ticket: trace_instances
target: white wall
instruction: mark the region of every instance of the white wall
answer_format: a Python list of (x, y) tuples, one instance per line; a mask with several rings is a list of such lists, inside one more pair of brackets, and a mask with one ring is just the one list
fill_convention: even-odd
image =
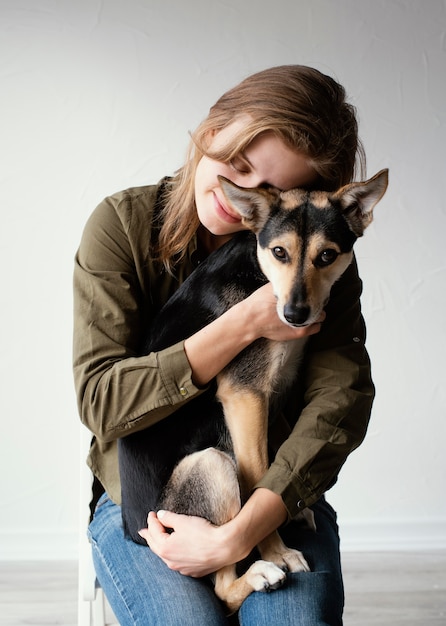
[(446, 546), (445, 456), (446, 416), (444, 349), (446, 345), (444, 316), (446, 277), (444, 242), (446, 219), (444, 187), (446, 131), (446, 3), (440, 0), (225, 0), (0, 0), (1, 167), (1, 319), (0, 558), (70, 558), (76, 556), (79, 428), (71, 375), (71, 265), (84, 223), (96, 204), (106, 195), (125, 187), (153, 182), (181, 165), (190, 130), (205, 116), (210, 105), (225, 90), (250, 73), (272, 65), (297, 62), (312, 65), (340, 79), (360, 113), (361, 131), (368, 154), (370, 174), (389, 166), (392, 184), (376, 212), (376, 221), (356, 249), (365, 286), (363, 302), (378, 393), (367, 441), (349, 460), (331, 497), (339, 512), (345, 549)]

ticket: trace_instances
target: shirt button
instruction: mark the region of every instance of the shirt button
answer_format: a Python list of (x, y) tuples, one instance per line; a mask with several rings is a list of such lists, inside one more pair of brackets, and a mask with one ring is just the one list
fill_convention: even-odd
[(358, 337), (353, 337), (353, 342), (358, 343), (360, 342), (360, 338)]
[(298, 508), (301, 509), (305, 508), (305, 506), (306, 506), (304, 501), (303, 500), (299, 500), (297, 504)]
[(184, 387), (180, 387), (179, 389), (180, 395), (184, 397), (184, 396), (188, 395), (187, 389)]

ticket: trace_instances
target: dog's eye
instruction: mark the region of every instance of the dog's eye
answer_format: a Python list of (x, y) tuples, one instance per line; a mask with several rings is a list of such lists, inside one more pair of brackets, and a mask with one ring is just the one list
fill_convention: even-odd
[(338, 256), (338, 252), (333, 249), (326, 249), (321, 252), (316, 259), (315, 265), (319, 267), (324, 267), (330, 265), (335, 261)]
[(282, 247), (278, 246), (274, 246), (276, 247), (272, 248), (272, 253), (277, 260), (284, 262), (288, 260), (288, 256), (286, 250)]

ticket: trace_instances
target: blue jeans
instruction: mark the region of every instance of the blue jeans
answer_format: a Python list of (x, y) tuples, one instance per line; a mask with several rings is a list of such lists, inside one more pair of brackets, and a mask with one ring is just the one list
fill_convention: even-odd
[(184, 576), (170, 569), (149, 548), (134, 543), (123, 535), (120, 506), (115, 505), (105, 493), (100, 499), (88, 531), (93, 551), (93, 558), (98, 579), (121, 626), (226, 626), (238, 624), (242, 626), (320, 626), (324, 625), (341, 626), (344, 598), (340, 560), (338, 530), (335, 512), (323, 498), (313, 508), (318, 532), (308, 531), (292, 521), (280, 531), (285, 543), (302, 551), (312, 569), (310, 573), (288, 574), (286, 586), (269, 593), (254, 592), (245, 600), (237, 615), (228, 618), (221, 603), (215, 595), (210, 580), (206, 578), (197, 579)]

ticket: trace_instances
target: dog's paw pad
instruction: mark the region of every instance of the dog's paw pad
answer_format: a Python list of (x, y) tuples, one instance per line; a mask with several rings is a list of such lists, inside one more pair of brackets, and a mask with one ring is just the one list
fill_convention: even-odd
[(267, 561), (259, 560), (254, 563), (249, 569), (247, 573), (249, 582), (255, 591), (268, 592), (281, 587), (284, 583), (286, 579), (286, 575), (284, 571), (273, 563)]

